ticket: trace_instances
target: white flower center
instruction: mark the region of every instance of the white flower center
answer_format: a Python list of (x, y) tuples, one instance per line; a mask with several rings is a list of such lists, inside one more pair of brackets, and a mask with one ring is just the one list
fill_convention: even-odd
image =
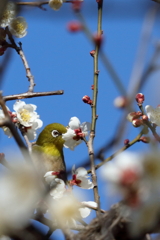
[(27, 122), (31, 119), (31, 115), (29, 111), (26, 109), (22, 109), (19, 113), (21, 117), (22, 121)]

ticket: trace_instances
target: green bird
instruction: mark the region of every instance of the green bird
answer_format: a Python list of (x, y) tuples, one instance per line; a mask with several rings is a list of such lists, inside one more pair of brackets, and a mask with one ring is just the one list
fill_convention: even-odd
[(51, 171), (53, 171), (57, 173), (58, 177), (62, 179), (66, 182), (67, 179), (66, 174), (66, 167), (64, 159), (63, 150), (63, 145), (65, 141), (63, 140), (62, 135), (62, 134), (67, 132), (67, 131), (66, 127), (61, 124), (57, 123), (53, 123), (46, 126), (39, 135), (35, 145), (33, 145), (33, 161), (36, 169), (42, 178), (44, 176), (46, 172)]

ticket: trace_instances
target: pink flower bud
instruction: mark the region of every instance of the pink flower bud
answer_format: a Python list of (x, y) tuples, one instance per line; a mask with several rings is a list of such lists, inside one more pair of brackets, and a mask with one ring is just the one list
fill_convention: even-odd
[(118, 108), (125, 108), (126, 107), (128, 102), (126, 97), (120, 96), (116, 98), (115, 98), (114, 102), (114, 106)]
[(101, 34), (95, 34), (93, 37), (93, 39), (96, 45), (100, 47), (102, 43), (103, 39), (103, 38)]
[(74, 1), (72, 1), (72, 9), (77, 12), (81, 10), (82, 1), (76, 0)]
[(74, 21), (70, 22), (69, 22), (67, 26), (68, 31), (73, 32), (77, 32), (81, 30), (82, 30), (82, 24), (78, 22)]
[(143, 123), (143, 121), (139, 119), (136, 119), (132, 121), (132, 124), (134, 127), (138, 127), (142, 125)]
[(3, 160), (5, 156), (5, 154), (4, 153), (0, 153), (0, 160)]
[(91, 90), (94, 90), (94, 85), (91, 85)]
[(138, 95), (137, 93), (135, 98), (138, 104), (142, 104), (144, 102), (145, 98), (143, 94), (142, 93), (138, 93)]
[(93, 58), (95, 54), (95, 50), (91, 50), (93, 51), (90, 51), (90, 54)]
[(129, 143), (130, 142), (129, 139), (125, 139), (124, 141), (124, 145), (126, 145), (126, 147)]
[(148, 120), (148, 116), (144, 115), (142, 117), (143, 121), (147, 121)]
[(82, 99), (83, 102), (90, 105), (93, 103), (89, 96), (85, 95)]
[(149, 143), (150, 142), (150, 138), (148, 137), (143, 136), (143, 138), (142, 136), (139, 140), (143, 142), (144, 143)]
[(131, 169), (127, 169), (123, 171), (122, 175), (120, 180), (121, 184), (127, 186), (132, 184), (136, 181), (137, 181), (139, 177), (136, 171), (135, 171)]
[(127, 115), (127, 120), (131, 122), (135, 119), (139, 119), (140, 117), (141, 115), (142, 117), (142, 113), (140, 112), (132, 112)]

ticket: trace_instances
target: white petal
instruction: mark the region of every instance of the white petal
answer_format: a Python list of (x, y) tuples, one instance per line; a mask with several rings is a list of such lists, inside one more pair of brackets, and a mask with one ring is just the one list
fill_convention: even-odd
[(74, 136), (76, 136), (75, 132), (73, 131), (75, 130), (73, 130), (69, 128), (69, 130), (68, 128), (66, 133), (62, 134), (62, 138), (66, 141), (72, 139), (73, 139)]
[(83, 201), (82, 203), (86, 204), (91, 207), (97, 208), (98, 206), (96, 202), (92, 201)]
[(81, 182), (79, 185), (81, 188), (86, 189), (92, 189), (94, 186), (90, 179), (88, 179), (84, 177), (79, 177), (81, 178), (76, 178), (82, 181)]
[(63, 197), (64, 192), (66, 191), (65, 186), (65, 184), (63, 180), (57, 178), (56, 177), (55, 182), (57, 182), (57, 186), (53, 189), (50, 191), (50, 195), (54, 198), (52, 199), (58, 199), (62, 197)]
[(75, 169), (76, 171), (75, 167), (75, 163), (72, 168), (72, 175), (76, 174)]
[(147, 114), (147, 115), (151, 122), (159, 126), (160, 126), (160, 108), (158, 107), (155, 109), (151, 107), (153, 106), (148, 105), (145, 107)]
[(82, 140), (79, 140), (77, 141), (73, 139), (69, 139), (71, 140), (65, 141), (64, 146), (66, 148), (70, 148), (68, 149), (74, 150), (74, 148), (80, 144), (81, 142), (82, 144)]
[(73, 117), (70, 119), (69, 126), (72, 130), (80, 128), (80, 121), (77, 117)]
[(82, 207), (84, 208), (80, 208), (78, 209), (82, 218), (85, 218), (89, 216), (91, 212), (91, 209), (90, 209), (86, 207)]
[(80, 127), (81, 127), (82, 131), (83, 132), (89, 133), (87, 132), (90, 131), (91, 127), (91, 124), (88, 122), (83, 122)]
[(26, 134), (29, 140), (33, 140), (36, 139), (37, 135), (36, 131), (33, 129), (27, 129), (27, 130)]
[(48, 183), (46, 184), (50, 184), (54, 179), (55, 181), (56, 176), (57, 177), (56, 175), (52, 175), (52, 172), (54, 171), (50, 171), (48, 172), (44, 175), (45, 181)]
[(16, 113), (19, 109), (25, 107), (23, 106), (27, 104), (23, 101), (19, 100), (15, 102), (13, 106), (14, 111), (16, 111)]
[(77, 179), (79, 176), (86, 176), (88, 174), (86, 169), (82, 167), (79, 167), (78, 170), (77, 168), (75, 174), (77, 175)]

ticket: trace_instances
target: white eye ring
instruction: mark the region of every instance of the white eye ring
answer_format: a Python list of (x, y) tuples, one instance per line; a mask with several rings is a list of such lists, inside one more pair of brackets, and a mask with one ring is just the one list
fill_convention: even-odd
[(52, 136), (56, 138), (57, 137), (61, 134), (56, 130), (53, 130), (51, 134), (52, 134)]

